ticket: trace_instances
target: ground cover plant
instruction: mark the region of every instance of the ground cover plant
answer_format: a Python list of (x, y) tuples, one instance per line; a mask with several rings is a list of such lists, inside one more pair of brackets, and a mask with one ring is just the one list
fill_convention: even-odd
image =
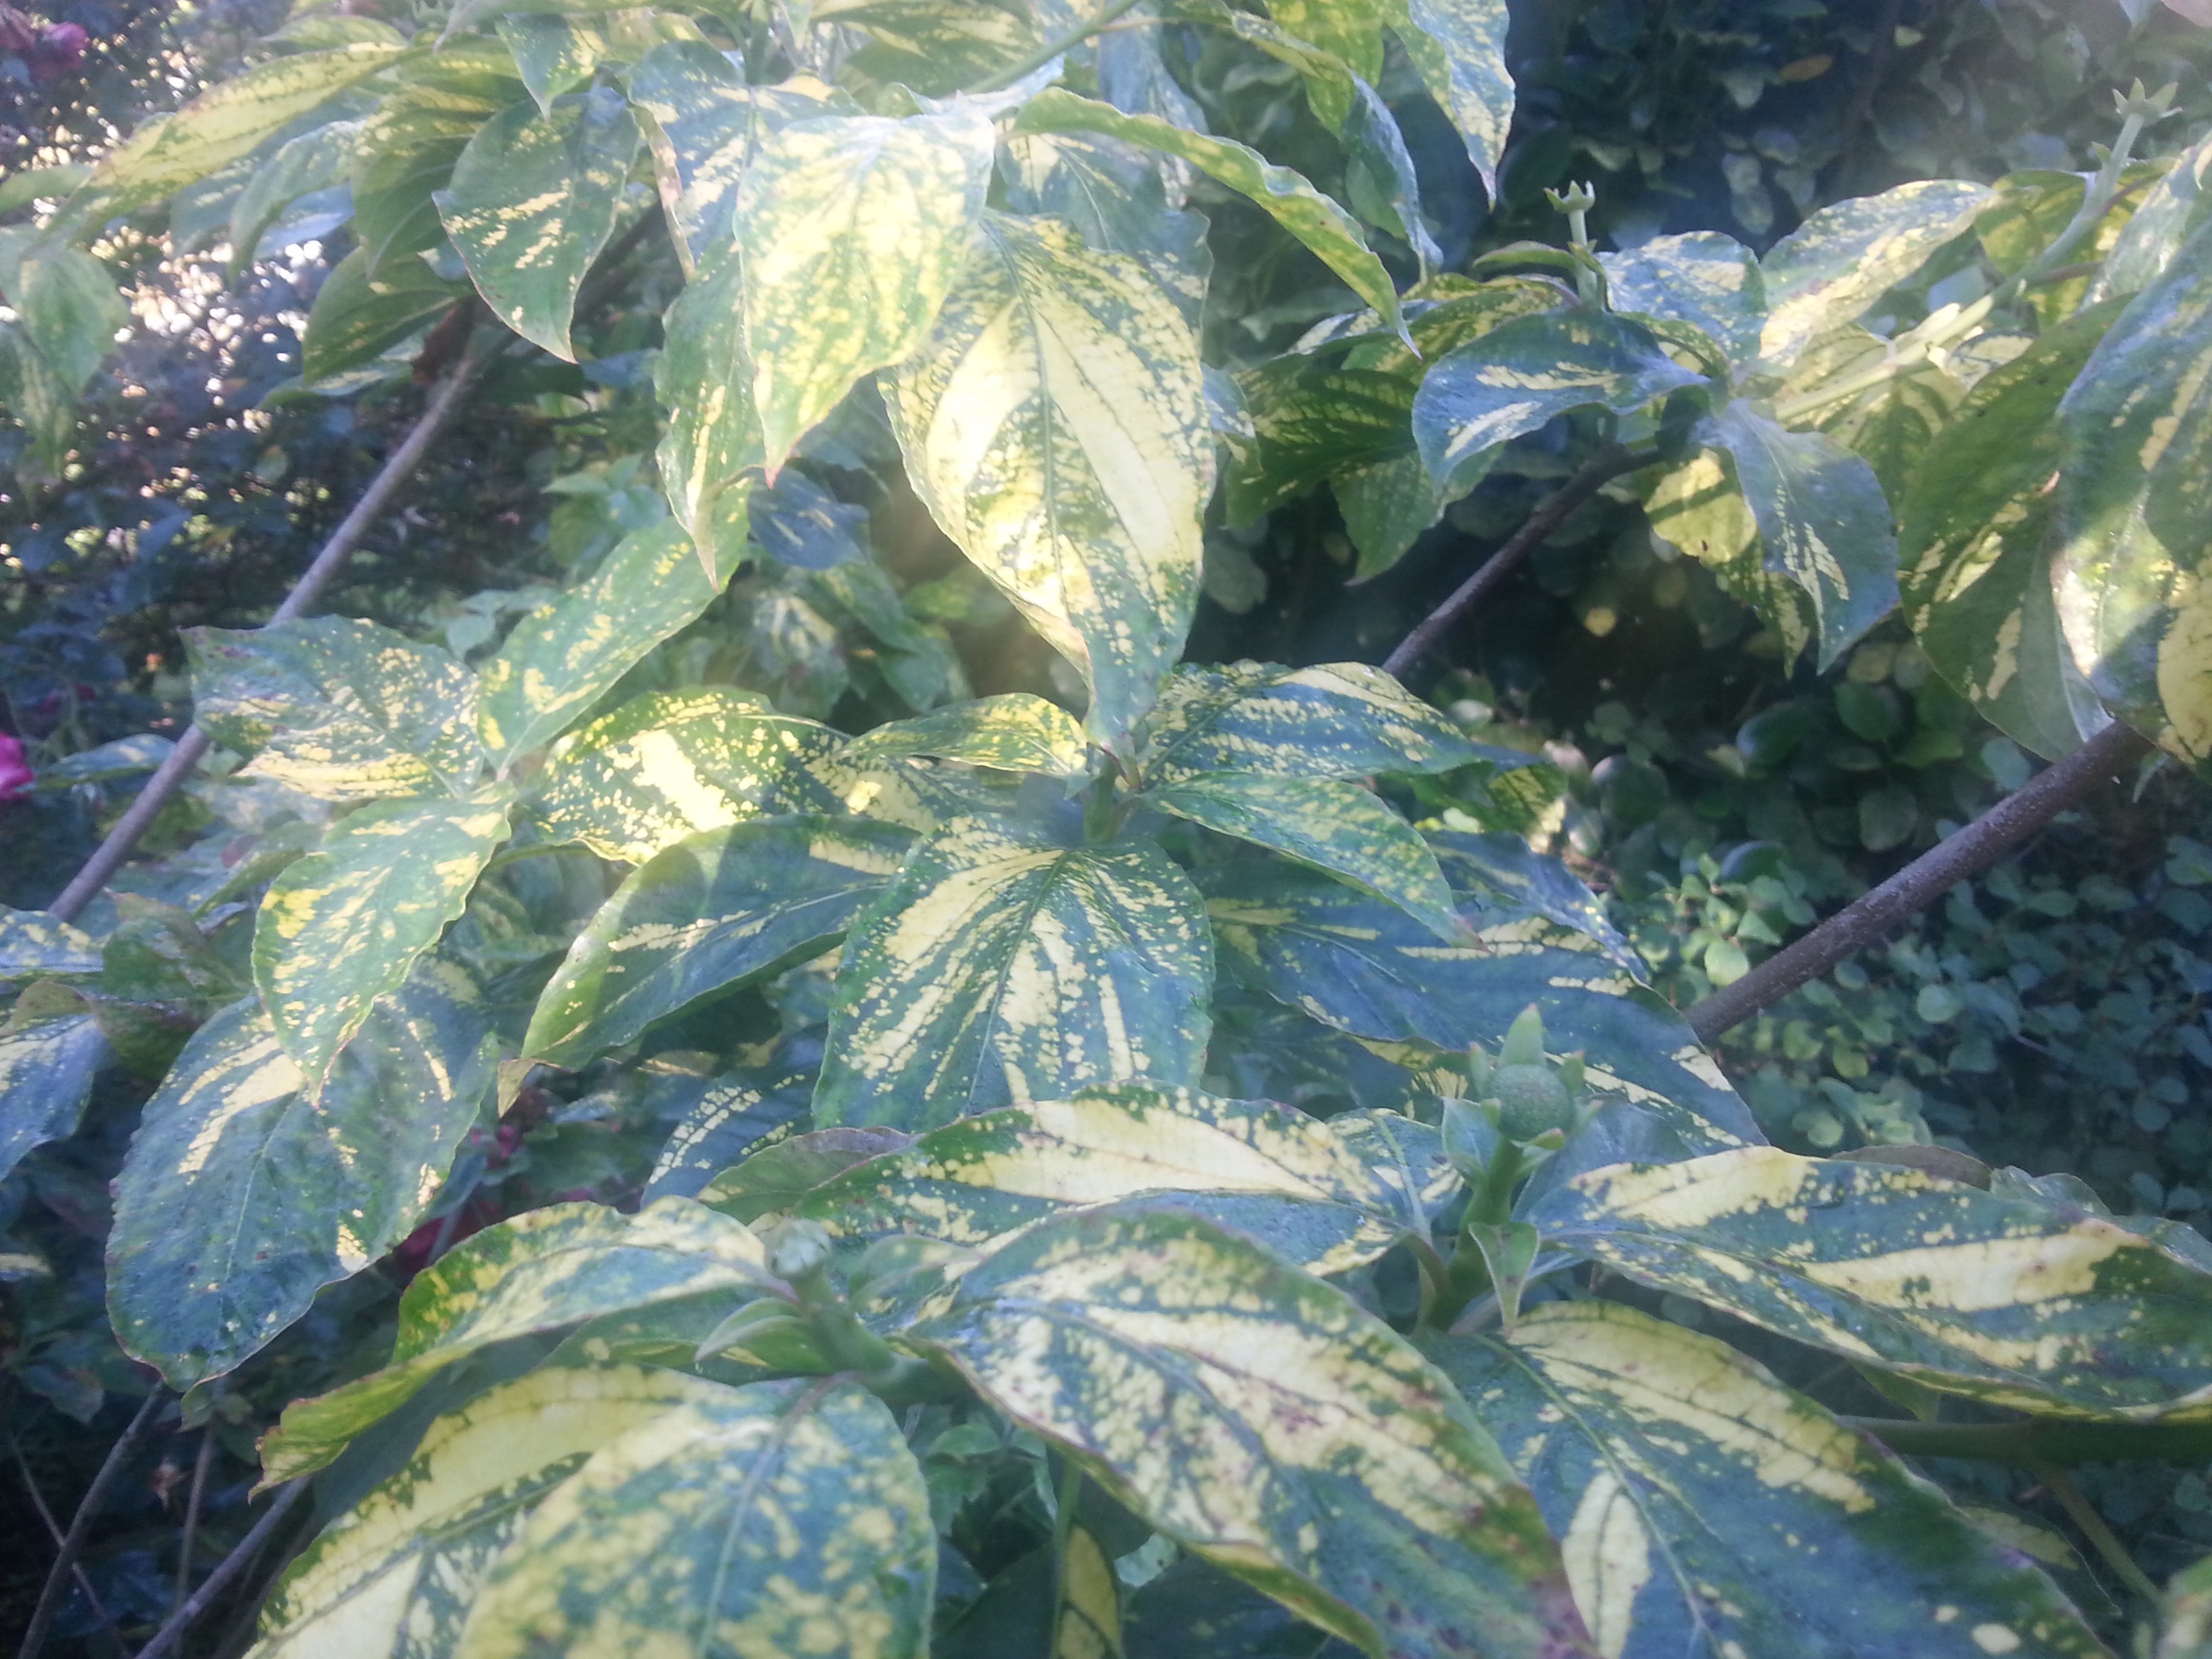
[[(1515, 100), (1500, 6), (1116, 4), (1096, 14), (940, 1), (784, 9), (453, 7), (295, 13), (232, 76), (82, 168), (12, 179), (0, 245), (0, 398), (21, 429), (18, 489), (63, 495), (135, 223), (252, 252), (288, 233), (349, 240), (303, 320), (296, 397), (340, 396), (406, 365), (435, 389), (354, 518), (386, 501), (481, 387), (585, 434), (551, 446), (553, 581), (384, 623), (311, 613), (360, 532), (350, 519), (265, 625), (190, 631), (191, 730), (83, 750), (59, 781), (155, 773), (94, 864), (42, 909), (4, 913), (0, 1158), (35, 1171), (119, 1074), (151, 1084), (116, 1176), (103, 1283), (114, 1336), (203, 1425), (277, 1418), (257, 1449), (268, 1510), (143, 1650), (167, 1650), (283, 1516), (311, 1498), (313, 1535), (268, 1595), (255, 1651), (460, 1653), (1366, 1652), (1374, 1655), (2100, 1654), (2125, 1619), (2049, 1530), (1933, 1483), (1903, 1456), (2059, 1463), (2203, 1454), (2212, 1434), (2212, 1248), (2185, 1225), (1911, 1134), (1845, 1133), (1856, 1103), (1746, 1103), (1709, 1049), (1741, 1024), (1798, 1063), (1849, 1045), (1765, 1010), (2118, 774), (2201, 769), (2212, 748), (2202, 522), (2212, 465), (2212, 143), (2172, 127), (2176, 90), (2123, 89), (2098, 169), (1911, 182), (1823, 208), (1760, 252), (1708, 230), (1600, 252), (1585, 185), (1552, 191), (1563, 235), (1445, 258), (1398, 109), (1447, 118), (1473, 179), (1494, 188)], [(1672, 1003), (1589, 885), (1504, 826), (1559, 800), (1553, 763), (1407, 689), (1457, 623), (1579, 509), (1621, 507), (1832, 685), (1833, 716), (1881, 768), (1960, 756), (1970, 719), (1991, 723), (2002, 800), (1838, 921), (1753, 967), (1813, 910), (1773, 841), (1702, 875)], [(1377, 665), (1184, 659), (1201, 589), (1234, 586), (1256, 525), (1326, 486), (1355, 574), (1381, 580), (1493, 478), (1549, 477), (1526, 522)], [(1590, 785), (1624, 820), (1620, 873), (1652, 867), (1666, 805), (1634, 757)], [(1946, 1027), (2033, 941), (1913, 974), (1917, 1018)], [(1922, 803), (1887, 781), (1852, 809), (1868, 849), (1908, 842)], [(384, 1343), (315, 1356), (324, 1332), (406, 1278)], [(1784, 708), (1736, 744), (1748, 776), (1813, 728)], [(983, 635), (1037, 644), (1014, 687), (976, 684)], [(2156, 1595), (2087, 1509), (2075, 1517), (2127, 1593)], [(38, 1650), (70, 1591), (66, 1541), (25, 1638)], [(2191, 1653), (2203, 1592), (2181, 1585), (2164, 1641)], [(899, 570), (895, 524), (958, 562)], [(58, 1286), (68, 1265), (18, 1252), (9, 1271)], [(635, 1204), (594, 1201), (642, 1154)]]

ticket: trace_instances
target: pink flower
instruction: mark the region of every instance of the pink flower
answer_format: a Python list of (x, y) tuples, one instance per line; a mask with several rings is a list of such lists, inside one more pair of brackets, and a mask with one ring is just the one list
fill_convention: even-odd
[(25, 759), (21, 742), (12, 736), (0, 734), (0, 801), (19, 798), (27, 793), (33, 781), (33, 773)]

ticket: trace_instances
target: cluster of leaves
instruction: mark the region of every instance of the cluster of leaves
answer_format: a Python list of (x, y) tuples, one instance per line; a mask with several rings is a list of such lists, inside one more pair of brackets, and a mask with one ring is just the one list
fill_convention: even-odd
[[(2212, 1250), (2183, 1226), (2113, 1215), (2066, 1179), (1803, 1156), (1771, 1146), (1582, 884), (1515, 837), (1408, 822), (1394, 800), (1515, 796), (1530, 756), (1489, 747), (1372, 667), (1184, 664), (1212, 499), (1246, 525), (1328, 479), (1363, 574), (1386, 571), (1449, 506), (1532, 450), (1632, 474), (1654, 532), (1758, 608), (1780, 653), (1851, 660), (1832, 717), (1897, 776), (1964, 751), (1963, 707), (1861, 642), (1905, 591), (1918, 654), (2023, 744), (2061, 754), (2117, 709), (2192, 762), (2210, 747), (2190, 521), (2202, 516), (2205, 151), (2128, 171), (2164, 100), (2138, 93), (2100, 174), (1916, 184), (1823, 210), (1761, 257), (1711, 234), (1595, 254), (1578, 194), (1570, 247), (1514, 245), (1444, 271), (1384, 74), (1399, 65), (1492, 175), (1512, 106), (1497, 6), (1168, 8), (1149, 17), (875, 5), (761, 18), (464, 2), (430, 31), (323, 11), (287, 23), (264, 60), (130, 138), (9, 247), (10, 404), (49, 465), (63, 462), (112, 301), (82, 240), (161, 205), (251, 252), (286, 212), (343, 213), (353, 240), (306, 319), (302, 375), (325, 389), (380, 366), (471, 293), (525, 341), (569, 363), (586, 270), (658, 198), (681, 279), (652, 363), (659, 502), (634, 450), (558, 476), (559, 591), (458, 607), (438, 643), (344, 617), (191, 635), (195, 718), (242, 765), (203, 790), (210, 824), (82, 920), (8, 913), (0, 971), (19, 986), (0, 1047), (7, 1161), (71, 1133), (106, 1071), (158, 1078), (118, 1176), (105, 1290), (118, 1339), (204, 1413), (314, 1313), (419, 1250), (391, 1351), (285, 1410), (261, 1457), (270, 1481), (317, 1476), (329, 1522), (271, 1599), (261, 1651), (313, 1653), (334, 1638), (471, 1656), (682, 1639), (738, 1650), (912, 1654), (1035, 1630), (1059, 1652), (1115, 1653), (1130, 1630), (1409, 1655), (1767, 1651), (2098, 1654), (2099, 1639), (2051, 1577), (1747, 1352), (1767, 1342), (1859, 1368), (1918, 1407), (2065, 1425), (2192, 1424), (2212, 1389)], [(1340, 307), (1313, 327), (1209, 277), (1201, 174)], [(1206, 120), (1229, 61), (1298, 85), (1340, 198)], [(1078, 715), (1029, 690), (969, 696), (946, 629), (987, 621), (983, 583), (1065, 660)], [(975, 574), (902, 592), (858, 532), (902, 478)], [(627, 1143), (671, 1121), (635, 1210), (544, 1198), (620, 1184)], [(1765, 1334), (1735, 1346), (1657, 1316), (1665, 1297)], [(1899, 845), (1918, 805), (1852, 815), (1863, 848)], [(522, 1212), (461, 1239), (526, 1153)]]

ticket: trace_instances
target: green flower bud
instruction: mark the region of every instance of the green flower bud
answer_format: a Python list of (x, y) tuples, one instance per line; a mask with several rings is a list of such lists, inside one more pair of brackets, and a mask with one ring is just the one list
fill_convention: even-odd
[(1574, 1097), (1566, 1085), (1549, 1064), (1500, 1064), (1492, 1077), (1492, 1091), (1500, 1107), (1499, 1127), (1502, 1133), (1515, 1141), (1528, 1142), (1552, 1130), (1565, 1130), (1572, 1126), (1576, 1114)]

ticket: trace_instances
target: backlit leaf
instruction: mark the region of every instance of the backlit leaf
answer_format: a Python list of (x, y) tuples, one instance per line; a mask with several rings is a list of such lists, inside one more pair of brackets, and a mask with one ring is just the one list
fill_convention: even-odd
[(319, 1089), (310, 1085), (279, 1043), (276, 1029), (254, 998), (234, 1004), (201, 1028), (148, 1106), (118, 1182), (115, 1226), (109, 1247), (109, 1301), (119, 1340), (180, 1387), (233, 1370), (300, 1317), (322, 1287), (357, 1273), (398, 1244), (422, 1219), (492, 1082), (497, 1050), (480, 991), (458, 963), (432, 957), (374, 1006)]
[(36, 1146), (68, 1137), (76, 1131), (96, 1073), (108, 1057), (108, 1047), (90, 1006), (70, 997), (75, 1011), (64, 1012), (66, 1003), (34, 1015), (19, 1001), (13, 1018), (0, 1027), (0, 1180)]
[(519, 1659), (550, 1651), (821, 1656), (821, 1659), (919, 1659), (926, 1653), (939, 1551), (923, 1474), (889, 1409), (854, 1382), (773, 1382), (696, 1393), (681, 1405), (615, 1437), (541, 1504), (490, 1571), (455, 1659)]
[(1561, 1183), (1524, 1211), (1551, 1243), (1586, 1253), (1629, 1277), (1714, 1304), (1765, 1328), (1939, 1389), (2027, 1409), (2104, 1417), (2212, 1416), (2212, 1271), (2139, 1231), (2028, 1192), (1990, 1193), (1899, 1166), (1808, 1158), (1757, 1146), (1663, 1165), (1620, 1164), (1586, 1171)]
[(1229, 1100), (1185, 1091), (1121, 1085), (1080, 1091), (1067, 1099), (1003, 1109), (933, 1129), (903, 1150), (877, 1158), (813, 1188), (796, 1210), (854, 1239), (908, 1233), (971, 1249), (988, 1249), (1021, 1227), (1063, 1210), (1150, 1194), (1255, 1238), (1314, 1273), (1337, 1273), (1375, 1259), (1411, 1230), (1426, 1230), (1419, 1194), (1407, 1191), (1397, 1167), (1372, 1167), (1327, 1123), (1273, 1103)]
[(1158, 808), (1224, 834), (1262, 845), (1326, 872), (1404, 909), (1448, 941), (1466, 933), (1432, 851), (1405, 819), (1363, 786), (1348, 781), (1273, 776), (1257, 773), (1219, 772), (1148, 791), (1143, 799)]
[(2130, 301), (2088, 360), (2058, 408), (2063, 448), (2058, 492), (2063, 548), (2057, 563), (2058, 611), (2076, 662), (2114, 711), (2177, 755), (2201, 764), (2212, 758), (2212, 592), (2204, 532), (2212, 513), (2212, 222), (2190, 237), (2163, 275)]
[(744, 346), (738, 264), (734, 253), (721, 248), (710, 252), (698, 276), (668, 309), (664, 322), (665, 343), (654, 365), (655, 392), (669, 419), (657, 453), (659, 476), (675, 518), (693, 538), (708, 583), (718, 589), (739, 563), (750, 530), (749, 502), (765, 457), (758, 422), (749, 390), (752, 371)]
[(445, 281), (418, 258), (402, 257), (388, 261), (372, 276), (368, 255), (358, 246), (331, 270), (316, 295), (301, 342), (301, 374), (310, 385), (367, 365), (431, 325), (469, 295), (465, 284)]
[(1723, 592), (1753, 608), (1778, 637), (1787, 660), (1795, 660), (1816, 635), (1818, 622), (1812, 595), (1795, 581), (1766, 568), (1758, 520), (1740, 487), (1733, 459), (1724, 449), (1701, 448), (1677, 465), (1646, 471), (1644, 507), (1652, 533), (1705, 564)]
[(1911, 274), (1942, 245), (1967, 229), (1994, 195), (1988, 186), (1964, 181), (1936, 179), (1907, 183), (1873, 197), (1852, 198), (1820, 209), (1773, 246), (1759, 263), (1769, 311), (1760, 335), (1760, 353), (1772, 366), (1786, 366), (1820, 335), (1853, 321), (1887, 289)]
[(902, 874), (847, 939), (815, 1115), (820, 1125), (881, 1125), (918, 1131), (999, 1106), (1060, 1097), (1089, 1085), (1127, 1080), (1174, 1087), (1194, 1083), (1207, 1036), (1211, 957), (1200, 902), (1184, 874), (1149, 843), (1068, 848), (1014, 823), (974, 818), (957, 821), (914, 849)]
[(506, 763), (552, 740), (658, 644), (696, 619), (716, 597), (717, 590), (702, 571), (690, 540), (674, 523), (666, 522), (626, 535), (586, 580), (571, 585), (558, 601), (525, 616), (481, 671), (477, 725), (486, 751), (496, 762)]
[(734, 238), (743, 272), (739, 299), (768, 470), (779, 469), (795, 441), (832, 409), (861, 375), (907, 357), (921, 343), (968, 258), (990, 174), (994, 147), (992, 125), (980, 110), (958, 106), (910, 117), (835, 116), (790, 123), (767, 133), (740, 179), (735, 198)]
[(483, 866), (507, 835), (512, 792), (498, 787), (478, 801), (391, 801), (362, 807), (334, 825), (316, 851), (290, 864), (273, 881), (262, 903), (253, 940), (252, 971), (282, 1044), (312, 1085), (320, 1084), (376, 1000), (401, 984), (415, 959), (436, 942), (447, 923), (459, 916)]
[(1488, 471), (1498, 445), (1540, 428), (1557, 415), (1589, 405), (1629, 413), (1678, 388), (1703, 383), (1703, 376), (1673, 362), (1648, 328), (1608, 313), (1579, 307), (1513, 319), (1444, 356), (1430, 369), (1413, 404), (1413, 428), (1421, 454), (1440, 492), (1450, 497), (1466, 493)]
[(1089, 250), (1060, 226), (988, 213), (971, 263), (926, 347), (890, 379), (885, 398), (915, 487), (952, 540), (1010, 597), (1048, 641), (1085, 672), (1094, 696), (1087, 726), (1095, 738), (1116, 741), (1152, 702), (1160, 678), (1180, 653), (1198, 592), (1203, 509), (1212, 487), (1214, 456), (1195, 338), (1170, 298), (1135, 260)]
[(1148, 266), (1194, 328), (1200, 325), (1212, 258), (1206, 243), (1207, 222), (1201, 215), (1171, 209), (1158, 155), (1120, 139), (1085, 132), (1031, 134), (1015, 137), (1001, 147), (999, 166), (1010, 212), (1060, 220), (1094, 251), (1132, 255)]
[(1504, 1656), (1589, 1653), (1534, 1505), (1447, 1382), (1404, 1340), (1343, 1294), (1194, 1214), (1105, 1210), (1072, 1212), (1036, 1224), (967, 1274), (904, 1339), (952, 1360), (994, 1405), (1063, 1448), (1115, 1497), (1181, 1543), (1383, 1659), (1481, 1651)]
[(188, 634), (197, 720), (218, 741), (255, 757), (246, 771), (326, 799), (454, 793), (471, 785), (483, 757), (475, 732), (475, 677), (445, 652), (367, 622), (324, 617), (243, 632), (201, 628)]
[(879, 726), (851, 742), (845, 753), (853, 759), (927, 756), (1012, 771), (1032, 771), (1071, 777), (1082, 775), (1089, 754), (1080, 725), (1063, 710), (1037, 696), (1024, 693), (981, 698), (933, 714)]
[(532, 1210), (466, 1239), (412, 1280), (401, 1300), (398, 1341), (387, 1366), (321, 1396), (295, 1401), (263, 1443), (264, 1480), (273, 1483), (315, 1471), (331, 1462), (353, 1437), (409, 1400), (439, 1369), (496, 1342), (688, 1296), (726, 1292), (733, 1307), (769, 1282), (765, 1248), (744, 1224), (685, 1199), (666, 1197), (629, 1217), (596, 1203), (568, 1203)]
[(1153, 115), (1125, 113), (1106, 104), (1055, 88), (1048, 89), (1025, 104), (1016, 121), (1017, 133), (1090, 132), (1133, 143), (1187, 161), (1219, 183), (1251, 200), (1308, 248), (1394, 327), (1399, 324), (1395, 285), (1348, 213), (1296, 172), (1268, 163), (1258, 152), (1233, 140), (1194, 132)]
[(1699, 1652), (1804, 1655), (1806, 1659), (1977, 1658), (2016, 1651), (2092, 1659), (2106, 1651), (2048, 1579), (1990, 1539), (1904, 1465), (1723, 1343), (1613, 1303), (1557, 1301), (1523, 1314), (1509, 1337), (1443, 1338), (1428, 1347), (1528, 1483), (1559, 1546), (1574, 1595), (1601, 1654), (1623, 1659)]
[(286, 142), (258, 167), (250, 180), (232, 203), (228, 232), (234, 270), (242, 270), (252, 260), (264, 233), (283, 216), (285, 210), (301, 196), (344, 185), (349, 173), (355, 145), (363, 128), (361, 121), (334, 119)]
[(1237, 771), (1289, 778), (1358, 778), (1382, 772), (1441, 772), (1480, 759), (1480, 751), (1450, 720), (1379, 669), (1360, 663), (1335, 663), (1297, 668), (1244, 661), (1223, 665), (1180, 665), (1169, 676), (1157, 707), (1140, 730), (1137, 767), (1147, 786), (1182, 782), (1218, 772)]
[(117, 289), (115, 276), (101, 263), (77, 248), (45, 246), (17, 261), (8, 292), (21, 330), (69, 392), (80, 392), (113, 348), (115, 333), (129, 322), (131, 314)]
[(662, 1368), (556, 1366), (495, 1388), (434, 1422), (406, 1465), (323, 1530), (277, 1583), (263, 1613), (263, 1638), (252, 1659), (327, 1659), (335, 1653), (450, 1655), (490, 1566), (515, 1540), (532, 1509), (608, 1442), (686, 1403), (720, 1397), (722, 1385)]
[(801, 817), (759, 820), (688, 836), (639, 866), (592, 916), (541, 994), (523, 1048), (532, 1057), (574, 1067), (603, 1050), (625, 1042), (702, 997), (822, 951), (839, 939), (896, 872), (912, 836), (896, 826), (851, 819)]
[(619, 93), (604, 87), (542, 115), (533, 101), (515, 104), (487, 121), (469, 141), (453, 169), (450, 185), (433, 197), (440, 216), (486, 304), (516, 332), (564, 360), (574, 360), (569, 336), (574, 302), (586, 271), (611, 234), (638, 140), (636, 125)]
[[(1806, 422), (1868, 462), (1891, 501), (1902, 501), (1910, 480), (1926, 460), (1929, 446), (1966, 397), (1966, 387), (1943, 366), (1924, 362), (1908, 369), (1892, 372), (1855, 396), (1828, 401)], [(1814, 342), (1799, 359), (1795, 372), (1778, 396), (1784, 398), (1826, 380), (1840, 380), (1883, 366), (1890, 343), (1855, 326)]]

